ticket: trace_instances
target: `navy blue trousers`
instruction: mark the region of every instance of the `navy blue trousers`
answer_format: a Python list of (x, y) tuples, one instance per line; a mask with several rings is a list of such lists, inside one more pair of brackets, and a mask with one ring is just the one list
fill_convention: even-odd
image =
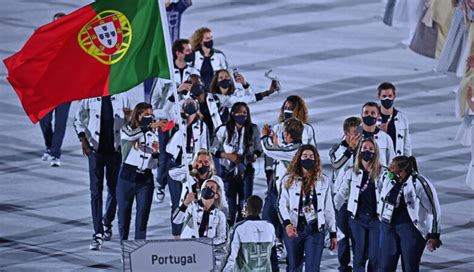
[(283, 238), (283, 228), (278, 216), (278, 202), (277, 204), (278, 198), (278, 193), (274, 187), (275, 186), (272, 186), (268, 188), (268, 189), (263, 208), (262, 215), (262, 219), (269, 221), (274, 226), (275, 230), (276, 237), (280, 240), (284, 239)]
[(380, 271), (389, 272), (396, 271), (398, 261), (401, 255), (402, 263), (402, 268), (404, 272), (418, 272), (423, 252), (426, 245), (426, 241), (421, 234), (412, 223), (405, 223), (397, 225), (391, 225), (382, 221), (381, 225), (380, 238)]
[(121, 240), (128, 240), (131, 220), (132, 208), (134, 200), (136, 200), (135, 236), (135, 240), (140, 239), (146, 239), (147, 225), (151, 208), (154, 187), (153, 180), (153, 176), (151, 170), (147, 169), (144, 174), (139, 173), (136, 171), (136, 167), (126, 164), (122, 164), (119, 175), (116, 194), (118, 206), (118, 219), (119, 231)]
[(369, 260), (368, 271), (378, 271), (379, 240), (380, 236), (380, 222), (377, 218), (370, 215), (360, 215), (354, 219), (350, 217), (349, 224), (353, 239), (353, 249), (354, 253), (353, 260), (353, 271), (365, 272), (365, 268), (367, 260)]
[(171, 179), (169, 175), (170, 163), (171, 163), (170, 156), (166, 151), (166, 146), (169, 140), (169, 136), (168, 132), (163, 132), (159, 130), (158, 131), (158, 137), (160, 145), (159, 146), (159, 158), (158, 156), (159, 163), (157, 171), (157, 176), (155, 182), (155, 187), (160, 186), (161, 188), (165, 188)]
[(288, 237), (285, 230), (284, 233), (284, 240), (287, 251), (287, 271), (302, 271), (303, 267), (303, 260), (305, 264), (305, 271), (320, 271), (320, 266), (324, 245), (324, 241), (325, 237), (324, 232), (314, 231), (312, 225), (306, 225), (300, 230), (298, 230), (298, 236), (293, 238)]
[[(43, 117), (40, 121), (40, 125), (42, 132), (46, 148), (52, 157), (60, 158), (61, 154), (61, 148), (65, 134), (70, 106), (71, 102), (67, 102), (60, 105), (55, 108), (49, 113)], [(53, 112), (54, 114), (54, 131), (53, 128), (52, 122), (53, 118)]]
[[(94, 230), (95, 234), (100, 233), (104, 234), (104, 225), (110, 227), (115, 217), (117, 204), (116, 197), (116, 186), (121, 163), (121, 153), (117, 152), (112, 154), (99, 154), (94, 152), (88, 156), (90, 182), (91, 204), (91, 210)], [(103, 215), (103, 196), (102, 194), (104, 186), (104, 177), (106, 178), (107, 190), (107, 196), (105, 208), (105, 215)]]
[(343, 233), (345, 237), (338, 241), (338, 260), (340, 265), (338, 269), (342, 272), (350, 271), (353, 269), (350, 265), (351, 256), (350, 247), (350, 242), (352, 239), (349, 224), (349, 220), (351, 213), (347, 211), (347, 203), (345, 203), (340, 209), (336, 211), (336, 224), (339, 230)]
[(225, 178), (223, 179), (224, 183), (225, 191), (228, 203), (229, 209), (229, 226), (233, 226), (234, 223), (243, 220), (242, 209), (244, 205), (244, 201), (253, 194), (254, 174), (254, 169), (250, 168), (253, 170), (243, 175), (234, 175), (227, 173), (223, 170)]
[(173, 213), (178, 207), (181, 200), (182, 186), (183, 186), (181, 182), (182, 181), (178, 181), (171, 179), (170, 179), (168, 183), (169, 193), (170, 191), (171, 205), (170, 218), (172, 229), (172, 235), (177, 236), (181, 234), (182, 230), (182, 224), (174, 224), (173, 221), (172, 216), (173, 218)]

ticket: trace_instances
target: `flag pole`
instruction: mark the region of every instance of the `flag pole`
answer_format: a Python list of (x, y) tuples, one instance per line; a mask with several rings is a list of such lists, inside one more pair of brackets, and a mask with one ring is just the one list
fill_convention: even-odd
[[(188, 189), (188, 192), (192, 192), (191, 176), (189, 170), (189, 163), (187, 159), (186, 153), (187, 147), (187, 142), (184, 136), (184, 132), (186, 129), (183, 124), (183, 120), (180, 113), (179, 103), (179, 99), (177, 91), (176, 81), (174, 77), (174, 68), (173, 52), (171, 52), (171, 43), (168, 22), (166, 12), (165, 3), (164, 5), (165, 0), (157, 0), (159, 8), (161, 21), (162, 23), (163, 34), (165, 42), (166, 51), (168, 62), (169, 73), (171, 82), (171, 88), (173, 93), (174, 101), (174, 110), (173, 114), (177, 117), (178, 125), (180, 133), (177, 135), (180, 135), (182, 145), (182, 160), (181, 160), (184, 165), (186, 178), (186, 185)], [(197, 234), (198, 233), (197, 222), (197, 216), (196, 209), (192, 209), (193, 223), (193, 227)], [(190, 205), (196, 205), (193, 201)], [(199, 238), (198, 236), (195, 238)]]

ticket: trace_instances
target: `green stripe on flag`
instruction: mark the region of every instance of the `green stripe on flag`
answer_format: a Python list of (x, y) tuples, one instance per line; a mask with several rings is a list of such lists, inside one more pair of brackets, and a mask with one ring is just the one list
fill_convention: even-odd
[(147, 79), (153, 76), (168, 79), (170, 79), (169, 67), (166, 50), (165, 40), (159, 8), (157, 0), (99, 0), (91, 6), (98, 14), (103, 11), (110, 10), (120, 11), (127, 18), (131, 25), (131, 37), (128, 49), (123, 57), (117, 62), (111, 65), (110, 69), (109, 84), (109, 93), (113, 94), (128, 90)]

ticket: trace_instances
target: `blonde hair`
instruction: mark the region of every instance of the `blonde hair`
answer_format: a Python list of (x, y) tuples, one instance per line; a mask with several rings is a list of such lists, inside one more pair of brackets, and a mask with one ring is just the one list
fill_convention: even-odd
[(200, 149), (194, 156), (191, 165), (194, 165), (197, 161), (199, 156), (204, 155), (209, 157), (210, 163), (209, 172), (209, 176), (212, 176), (216, 174), (216, 170), (212, 155), (208, 150), (204, 149)]
[(201, 27), (194, 32), (190, 40), (191, 42), (191, 46), (193, 51), (197, 51), (201, 49), (201, 43), (203, 40), (204, 34), (207, 33), (212, 32), (210, 28), (205, 27)]
[(215, 179), (214, 179), (211, 178), (204, 181), (201, 187), (201, 190), (206, 187), (207, 183), (210, 182), (214, 182), (217, 186), (218, 189), (216, 193), (215, 193), (218, 197), (214, 202), (217, 207), (221, 209), (224, 207), (222, 195), (224, 193), (223, 190), (224, 190)]
[(378, 146), (376, 142), (376, 141), (371, 138), (367, 138), (362, 141), (358, 149), (354, 166), (354, 172), (356, 173), (363, 168), (362, 161), (362, 157), (361, 153), (362, 151), (362, 147), (364, 143), (369, 142), (373, 144), (374, 148), (374, 156), (370, 162), (369, 163), (369, 169), (365, 169), (368, 171), (370, 170), (369, 178), (370, 182), (375, 182), (375, 181), (379, 176), (382, 170), (382, 167), (380, 163), (380, 155)]
[[(322, 167), (320, 158), (319, 153), (316, 148), (312, 145), (302, 145), (298, 150), (290, 164), (287, 171), (288, 179), (285, 185), (285, 188), (288, 189), (300, 178), (302, 178), (302, 188), (305, 193), (309, 193), (311, 190), (313, 185), (315, 185), (316, 181), (320, 180), (322, 175)], [(304, 178), (302, 167), (300, 163), (302, 154), (305, 150), (310, 150), (314, 153), (315, 164), (313, 168), (308, 171), (309, 175), (309, 178)]]

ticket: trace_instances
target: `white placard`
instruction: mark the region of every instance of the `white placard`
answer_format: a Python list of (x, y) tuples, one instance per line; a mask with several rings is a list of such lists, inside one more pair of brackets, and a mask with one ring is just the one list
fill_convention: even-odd
[(124, 241), (122, 243), (123, 265), (124, 271), (142, 272), (157, 271), (212, 271), (214, 268), (214, 248), (208, 239), (185, 239), (181, 240), (146, 240)]

